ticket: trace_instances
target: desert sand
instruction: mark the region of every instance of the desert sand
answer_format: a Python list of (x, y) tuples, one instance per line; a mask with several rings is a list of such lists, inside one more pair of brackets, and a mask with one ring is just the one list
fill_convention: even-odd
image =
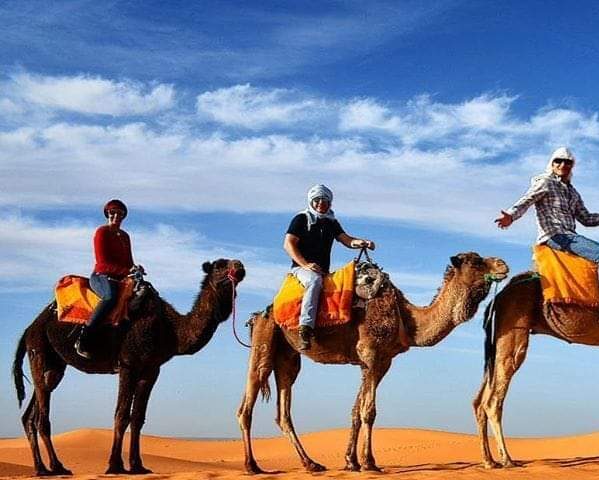
[[(330, 468), (325, 473), (311, 474), (304, 472), (287, 438), (281, 437), (255, 440), (254, 450), (261, 467), (272, 472), (255, 478), (306, 480), (313, 477), (344, 479), (394, 477), (409, 479), (504, 479), (511, 478), (534, 479), (584, 479), (599, 476), (599, 433), (559, 438), (508, 439), (513, 457), (523, 461), (523, 466), (511, 469), (486, 470), (480, 466), (478, 438), (474, 435), (422, 430), (378, 428), (375, 433), (374, 443), (378, 464), (385, 469), (382, 474), (370, 472), (353, 473), (342, 470), (344, 463), (343, 457), (348, 435), (347, 430), (335, 430), (306, 434), (301, 437), (312, 458)], [(242, 442), (235, 440), (225, 441), (188, 440), (145, 435), (142, 440), (142, 449), (145, 466), (152, 469), (155, 473), (141, 478), (167, 480), (206, 479), (227, 480), (244, 476)], [(102, 474), (106, 467), (111, 441), (111, 430), (78, 430), (54, 436), (55, 446), (66, 467), (71, 469), (76, 479), (121, 478)], [(0, 477), (25, 479), (33, 474), (29, 447), (26, 438), (0, 439)]]

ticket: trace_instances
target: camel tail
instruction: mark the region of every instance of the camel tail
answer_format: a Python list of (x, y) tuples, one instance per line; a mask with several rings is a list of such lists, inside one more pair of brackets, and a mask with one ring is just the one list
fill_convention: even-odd
[[(271, 397), (271, 390), (269, 382), (269, 377), (272, 370), (272, 366), (266, 364), (258, 365), (258, 374), (260, 385), (259, 385), (262, 401), (268, 402)], [(261, 318), (265, 318), (272, 314), (272, 305), (270, 305), (263, 311), (257, 311), (252, 313), (250, 318), (246, 324), (250, 328), (249, 335), (252, 345), (254, 345), (253, 335), (255, 331), (256, 322)]]
[(25, 386), (23, 381), (24, 375), (22, 366), (26, 351), (26, 339), (27, 329), (21, 337), (16, 351), (12, 369), (14, 382), (18, 400), (19, 408), (22, 406), (23, 401), (25, 398)]
[(268, 379), (266, 379), (266, 381), (260, 385), (260, 389), (262, 400), (266, 402), (269, 402), (271, 397), (271, 390)]

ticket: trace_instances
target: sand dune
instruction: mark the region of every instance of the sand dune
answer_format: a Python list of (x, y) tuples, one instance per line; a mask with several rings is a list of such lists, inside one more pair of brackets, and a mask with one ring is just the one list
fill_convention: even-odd
[[(384, 468), (384, 474), (400, 474), (401, 478), (446, 479), (504, 479), (516, 477), (528, 479), (586, 479), (599, 475), (599, 433), (568, 437), (527, 439), (509, 439), (509, 445), (515, 458), (523, 461), (523, 467), (506, 470), (485, 470), (481, 467), (478, 440), (474, 435), (422, 430), (378, 428), (375, 433), (375, 451), (379, 465)], [(202, 441), (150, 436), (144, 436), (142, 442), (145, 465), (156, 473), (145, 478), (170, 480), (207, 479), (229, 480), (243, 475), (243, 449), (240, 441)], [(348, 435), (345, 429), (306, 434), (302, 436), (305, 447), (315, 460), (326, 465), (330, 470), (321, 474), (310, 475), (304, 472), (292, 448), (286, 438), (256, 439), (254, 450), (261, 467), (272, 472), (256, 478), (290, 479), (305, 480), (314, 476), (347, 480), (355, 478), (380, 478), (382, 474), (366, 472), (358, 474), (342, 470), (344, 452)], [(77, 479), (120, 478), (104, 475), (111, 442), (112, 433), (108, 430), (88, 430), (69, 432), (55, 436), (55, 446), (64, 464), (74, 472)], [(0, 440), (0, 477), (5, 478), (23, 478), (33, 475), (32, 463), (28, 444), (25, 438)]]

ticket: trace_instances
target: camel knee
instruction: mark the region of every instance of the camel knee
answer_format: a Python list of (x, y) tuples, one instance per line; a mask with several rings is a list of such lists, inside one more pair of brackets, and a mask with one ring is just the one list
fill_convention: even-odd
[(375, 405), (368, 405), (367, 407), (362, 410), (360, 416), (362, 423), (369, 425), (371, 425), (374, 423), (376, 416), (376, 409)]
[(251, 426), (252, 418), (252, 411), (250, 407), (249, 409), (246, 402), (244, 398), (244, 400), (237, 411), (237, 418), (239, 426), (243, 430), (249, 430)]
[(64, 371), (50, 370), (44, 372), (44, 384), (46, 389), (51, 392), (56, 388), (62, 379), (64, 375)]
[(282, 415), (277, 415), (275, 421), (283, 433), (288, 433), (294, 430), (293, 429), (292, 423), (290, 418), (288, 414), (284, 414)]

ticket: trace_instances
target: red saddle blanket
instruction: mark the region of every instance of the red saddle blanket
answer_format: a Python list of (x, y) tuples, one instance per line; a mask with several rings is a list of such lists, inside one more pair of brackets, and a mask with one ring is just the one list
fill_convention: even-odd
[[(60, 278), (55, 288), (55, 297), (57, 304), (58, 316), (58, 320), (73, 323), (85, 324), (90, 318), (92, 313), (100, 299), (89, 286), (89, 279), (85, 277), (74, 275), (68, 275)], [(117, 303), (115, 307), (112, 311), (102, 322), (114, 325), (118, 325), (125, 315), (127, 310), (127, 304), (133, 293), (134, 279), (127, 278), (120, 282), (119, 293)]]
[[(346, 323), (351, 320), (351, 311), (354, 293), (355, 263), (352, 261), (337, 271), (324, 277), (323, 291), (321, 293), (316, 323), (316, 327), (331, 326)], [(274, 319), (280, 325), (287, 328), (298, 328), (302, 300), (304, 292), (304, 288), (301, 284), (292, 274), (288, 274), (285, 278), (281, 287), (274, 299), (273, 306)]]

